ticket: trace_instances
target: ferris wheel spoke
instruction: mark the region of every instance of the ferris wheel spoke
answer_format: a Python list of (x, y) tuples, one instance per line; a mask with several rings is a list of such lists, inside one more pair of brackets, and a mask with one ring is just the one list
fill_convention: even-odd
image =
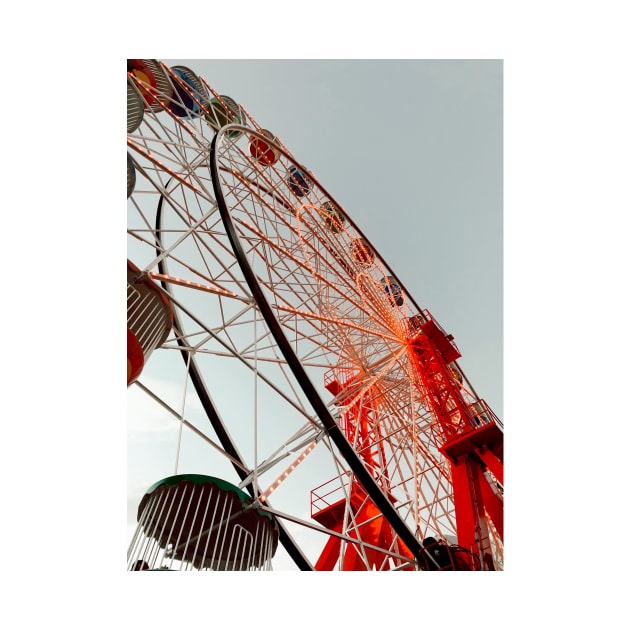
[[(301, 248), (289, 245), (279, 239), (275, 241), (255, 226), (237, 216), (234, 220), (244, 229), (243, 236), (244, 242), (250, 242), (247, 234), (252, 234), (251, 245), (253, 251), (262, 244), (268, 248), (267, 252), (273, 252), (271, 259), (264, 257), (270, 263), (263, 269), (268, 273), (278, 274), (278, 266), (283, 267), (297, 279), (290, 284), (297, 289), (291, 292), (284, 289), (279, 289), (283, 296), (300, 297), (309, 301), (316, 299), (311, 292), (304, 290), (312, 281), (317, 289), (316, 295), (325, 295), (324, 291), (332, 292), (333, 296), (347, 308), (354, 307), (367, 318), (372, 318), (372, 312), (365, 307), (365, 303), (361, 300), (357, 300), (354, 294), (356, 287), (352, 287), (352, 291), (345, 294), (340, 294), (341, 286), (319, 272), (312, 269), (303, 260)], [(259, 276), (262, 283), (273, 293), (276, 289), (277, 281)], [(302, 304), (299, 300), (295, 307), (299, 308)], [(331, 298), (328, 297), (327, 302), (332, 305)], [(293, 267), (288, 266), (289, 262), (294, 263)]]
[[(311, 423), (306, 423), (296, 433), (285, 441), (256, 466), (255, 475), (260, 475), (275, 469), (277, 465), (291, 458), (296, 458), (287, 469), (282, 471), (282, 477), (288, 476), (300, 463), (307, 456), (310, 447), (314, 447), (321, 439), (324, 433), (322, 429), (315, 426)], [(249, 477), (242, 481), (242, 485), (246, 485), (251, 482), (254, 476), (254, 472), (252, 472)], [(268, 493), (261, 496), (268, 497)]]
[(135, 143), (130, 137), (127, 144), (129, 149), (133, 150), (136, 155), (145, 159), (140, 172), (150, 181), (158, 182), (156, 190), (162, 190), (166, 187), (166, 183), (172, 178), (176, 179), (179, 183), (190, 186), (192, 191), (196, 191), (195, 187), (189, 180), (190, 174), (194, 172), (196, 162), (202, 164), (205, 158), (204, 154), (199, 154), (189, 161), (181, 159), (171, 152), (162, 152), (163, 145), (142, 145)]
[[(225, 355), (235, 358), (267, 386), (271, 389), (302, 416), (307, 418), (310, 423), (319, 426), (316, 416), (309, 409), (299, 402), (301, 397), (291, 380), (286, 374), (284, 366), (286, 361), (277, 354), (276, 346), (269, 346), (275, 355), (268, 358), (244, 354), (235, 346), (230, 344), (224, 340), (213, 330), (208, 329), (197, 317), (175, 298), (171, 297), (173, 303), (177, 305), (180, 311), (199, 326), (198, 332), (188, 332), (182, 335), (181, 340), (189, 340), (201, 334), (205, 334), (205, 341), (186, 343), (184, 349), (192, 350), (198, 355), (206, 353), (213, 356), (218, 353), (209, 348), (200, 348), (202, 343), (206, 345), (210, 339), (214, 341), (225, 350)], [(258, 364), (267, 362), (272, 363), (280, 369), (285, 378), (281, 381), (265, 374)], [(281, 382), (288, 391), (284, 391), (280, 386)], [(178, 348), (183, 347), (180, 342)]]
[(187, 429), (195, 433), (195, 435), (232, 462), (236, 466), (247, 472), (249, 471), (243, 466), (242, 462), (235, 458), (230, 454), (225, 451), (222, 447), (194, 424), (188, 420), (179, 413), (156, 393), (150, 389), (140, 381), (136, 382), (138, 388), (162, 407), (177, 421), (181, 422)]

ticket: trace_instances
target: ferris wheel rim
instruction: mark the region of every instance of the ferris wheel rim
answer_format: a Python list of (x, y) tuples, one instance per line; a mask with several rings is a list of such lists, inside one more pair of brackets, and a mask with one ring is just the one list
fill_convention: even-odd
[[(249, 469), (244, 458), (238, 449), (216, 409), (209, 391), (195, 357), (187, 348), (183, 340), (178, 335), (177, 343), (180, 347), (180, 352), (195, 390), (206, 414), (217, 435), (223, 447), (240, 465), (232, 462), (235, 472), (242, 481), (247, 480)], [(288, 531), (282, 521), (278, 518), (279, 540), (289, 555), (301, 570), (313, 570), (313, 566)], [(161, 240), (162, 207), (165, 197), (162, 193), (157, 204), (155, 221), (156, 231), (156, 239)], [(183, 331), (178, 309), (174, 309), (173, 316), (175, 328)], [(159, 259), (158, 266), (160, 271), (168, 274), (167, 258)], [(161, 286), (167, 295), (171, 295), (170, 285), (161, 279)], [(250, 494), (260, 500), (254, 486), (250, 483), (247, 487)], [(161, 252), (156, 243), (156, 254)]]
[[(367, 470), (354, 449), (333, 418), (327, 406), (317, 392), (294, 352), (274, 314), (272, 309), (257, 280), (256, 276), (248, 262), (230, 215), (220, 183), (218, 168), (216, 147), (224, 132), (227, 133), (233, 125), (226, 125), (215, 134), (211, 144), (209, 159), (213, 186), (219, 211), (239, 265), (249, 287), (267, 324), (290, 368), (310, 403), (315, 410), (329, 435), (368, 494), (421, 566), (426, 566), (427, 557), (420, 542), (397, 512), (386, 495)], [(290, 160), (295, 160), (291, 155), (283, 151)], [(264, 135), (260, 134), (261, 139), (265, 139)]]

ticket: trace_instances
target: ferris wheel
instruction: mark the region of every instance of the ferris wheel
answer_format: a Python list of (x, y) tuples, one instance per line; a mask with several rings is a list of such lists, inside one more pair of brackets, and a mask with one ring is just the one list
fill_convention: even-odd
[[(128, 60), (128, 390), (143, 401), (144, 414), (160, 413), (175, 427), (172, 457), (156, 466), (160, 479), (152, 479), (138, 509), (138, 526), (129, 547), (129, 568), (141, 562), (154, 569), (270, 569), (278, 552), (301, 570), (502, 570), (503, 564), (503, 431), (501, 422), (475, 391), (458, 364), (459, 349), (427, 309), (418, 304), (346, 210), (272, 132), (261, 127), (240, 103), (220, 93), (188, 67), (169, 67), (155, 60)], [(256, 516), (234, 529), (241, 513)]]

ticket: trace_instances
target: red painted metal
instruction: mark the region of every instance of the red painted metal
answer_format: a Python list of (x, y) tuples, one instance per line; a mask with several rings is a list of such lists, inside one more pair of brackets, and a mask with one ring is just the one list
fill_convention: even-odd
[[(487, 404), (481, 399), (471, 401), (471, 394), (464, 395), (461, 373), (454, 363), (461, 355), (451, 336), (445, 332), (427, 310), (407, 320), (408, 350), (416, 387), (434, 418), (434, 434), (441, 451), (450, 462), (458, 544), (447, 551), (443, 543), (435, 543), (450, 560), (436, 570), (494, 570), (490, 533), (493, 528), (503, 540), (503, 432), (501, 424)], [(347, 392), (337, 403), (346, 409), (340, 420), (341, 428), (383, 490), (388, 493), (388, 476), (377, 423), (378, 395), (371, 390), (361, 392), (359, 385), (352, 387), (359, 377), (351, 368), (333, 370), (325, 376), (325, 387), (337, 398), (341, 392)], [(340, 533), (344, 527), (346, 501), (350, 502), (356, 515), (356, 527), (345, 527), (344, 533), (351, 538), (360, 538), (364, 543), (391, 548), (395, 538), (392, 528), (354, 478), (342, 494), (339, 487), (330, 489), (327, 483), (312, 492), (312, 517), (326, 527)], [(338, 536), (330, 536), (316, 564), (316, 570), (331, 570), (339, 563), (341, 570), (366, 570), (366, 562), (382, 570), (399, 566), (402, 561), (391, 561), (385, 553), (342, 541)], [(399, 544), (398, 552), (411, 559), (413, 555)]]
[(127, 327), (127, 386), (129, 386), (136, 381), (140, 374), (144, 365), (144, 354), (141, 346), (133, 332)]
[[(426, 309), (420, 318), (414, 321), (410, 331), (414, 334), (409, 345), (409, 352), (417, 380), (417, 385), (435, 419), (436, 440), (442, 445), (440, 449), (450, 462), (456, 518), (458, 545), (480, 557), (484, 570), (493, 570), (488, 517), (503, 539), (503, 506), (502, 497), (503, 475), (503, 431), (497, 418), (483, 400), (467, 401), (449, 363), (461, 356), (450, 335), (446, 334)], [(491, 483), (492, 475), (497, 483)]]
[[(312, 517), (321, 524), (338, 533), (343, 532), (346, 501), (350, 503), (356, 522), (345, 526), (345, 533), (348, 537), (361, 540), (364, 545), (345, 542), (335, 535), (330, 536), (315, 566), (315, 570), (332, 570), (341, 558), (340, 569), (346, 571), (360, 571), (375, 567), (380, 570), (389, 570), (406, 562), (365, 545), (374, 545), (382, 549), (391, 549), (411, 560), (413, 555), (402, 541), (395, 541), (395, 532), (353, 475), (348, 487), (342, 488), (338, 486), (324, 490), (330, 482), (312, 491)], [(370, 389), (363, 391), (356, 401), (352, 400), (352, 383), (358, 378), (350, 369), (330, 371), (325, 378), (325, 386), (336, 397), (342, 389), (349, 394), (339, 400), (339, 405), (348, 406), (340, 426), (371, 474), (394, 503), (394, 498), (388, 491), (388, 478), (383, 447), (377, 420), (377, 395)], [(414, 568), (410, 562), (408, 569)]]

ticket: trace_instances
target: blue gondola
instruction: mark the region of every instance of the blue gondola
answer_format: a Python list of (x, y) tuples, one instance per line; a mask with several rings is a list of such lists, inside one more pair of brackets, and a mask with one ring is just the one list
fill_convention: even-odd
[(308, 177), (296, 167), (292, 166), (289, 170), (286, 180), (292, 192), (298, 197), (302, 197), (309, 192), (311, 183)]
[(386, 277), (381, 279), (381, 284), (393, 305), (402, 306), (404, 299), (401, 287), (397, 282), (395, 278), (391, 276)]

